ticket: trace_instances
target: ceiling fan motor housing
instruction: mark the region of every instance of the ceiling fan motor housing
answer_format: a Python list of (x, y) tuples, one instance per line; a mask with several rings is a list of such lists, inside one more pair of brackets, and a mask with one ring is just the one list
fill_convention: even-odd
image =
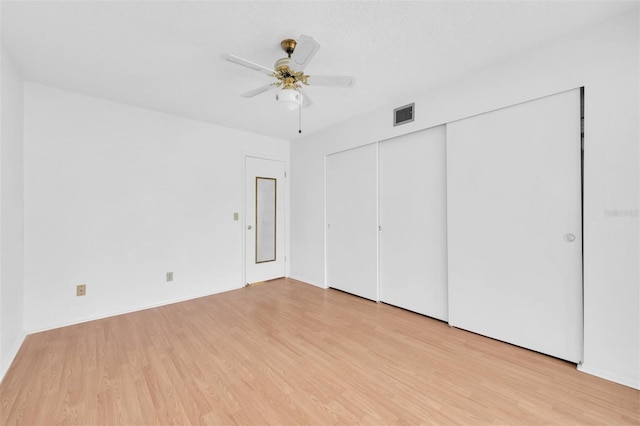
[(289, 69), (290, 58), (286, 57), (288, 58), (282, 58), (276, 61), (274, 65), (274, 69), (281, 72)]

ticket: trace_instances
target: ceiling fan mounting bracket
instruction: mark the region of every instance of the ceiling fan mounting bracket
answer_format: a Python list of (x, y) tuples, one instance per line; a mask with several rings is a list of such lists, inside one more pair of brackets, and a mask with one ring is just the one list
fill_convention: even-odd
[(281, 42), (281, 47), (287, 54), (290, 58), (294, 51), (297, 44), (296, 40), (292, 39), (286, 39)]

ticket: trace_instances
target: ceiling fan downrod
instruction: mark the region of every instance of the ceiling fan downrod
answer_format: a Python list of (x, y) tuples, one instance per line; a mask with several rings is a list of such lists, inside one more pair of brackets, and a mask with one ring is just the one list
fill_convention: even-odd
[(294, 51), (297, 44), (296, 40), (292, 39), (286, 39), (281, 42), (281, 47), (287, 54), (290, 59)]

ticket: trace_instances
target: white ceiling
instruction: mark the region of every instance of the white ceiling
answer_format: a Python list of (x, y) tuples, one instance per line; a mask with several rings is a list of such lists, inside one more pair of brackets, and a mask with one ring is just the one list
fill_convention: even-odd
[(368, 2), (348, 1), (287, 2), (283, 1), (67, 1), (1, 1), (2, 42), (22, 69), (25, 79), (119, 102), (293, 141), (298, 135), (298, 114), (277, 109), (273, 91), (254, 98), (241, 98), (239, 94), (271, 82), (269, 76), (220, 60), (220, 54), (231, 53), (269, 67), (284, 54), (279, 47), (280, 40), (305, 34), (314, 36), (323, 46), (306, 70), (307, 74), (341, 74), (357, 76), (356, 86), (350, 89), (310, 86), (306, 90), (315, 103), (302, 111), (303, 131), (309, 133), (420, 92), (510, 56), (519, 51), (633, 8), (639, 1), (415, 1), (411, 2), (385, 1)]

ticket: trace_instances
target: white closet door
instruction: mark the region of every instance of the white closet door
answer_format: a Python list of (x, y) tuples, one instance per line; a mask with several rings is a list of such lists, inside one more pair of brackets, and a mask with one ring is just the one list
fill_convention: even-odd
[(446, 186), (445, 126), (441, 126), (403, 136), (380, 143), (379, 151), (380, 243), (380, 300), (387, 303), (446, 321), (448, 317), (447, 310)]
[(580, 95), (578, 89), (447, 124), (448, 241), (449, 279), (449, 321), (451, 325), (574, 362), (582, 359), (581, 212), (581, 184)]
[(326, 156), (326, 202), (327, 234), (327, 284), (331, 287), (374, 300), (378, 300), (377, 283), (377, 144), (369, 145)]

